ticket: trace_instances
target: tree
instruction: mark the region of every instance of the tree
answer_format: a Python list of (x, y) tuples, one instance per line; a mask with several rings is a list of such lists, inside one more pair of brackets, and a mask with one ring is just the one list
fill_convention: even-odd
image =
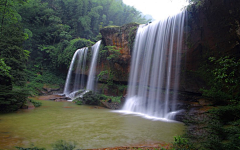
[(0, 30), (2, 34), (2, 32), (5, 24), (6, 25), (10, 23), (17, 23), (17, 21), (21, 19), (21, 16), (18, 14), (15, 6), (23, 4), (27, 1), (25, 0), (0, 0), (0, 15), (1, 13), (0, 18), (1, 21), (0, 26)]
[(23, 44), (24, 40), (28, 37), (27, 34), (24, 34), (23, 29), (19, 21), (21, 17), (17, 12), (16, 7), (26, 2), (23, 0), (19, 0), (15, 1), (11, 0), (0, 0), (0, 11), (1, 15), (0, 34), (0, 78), (1, 82), (0, 89), (0, 111), (11, 111), (16, 110), (25, 102), (27, 97), (27, 93), (22, 90), (19, 90), (14, 87), (19, 86), (23, 87), (25, 84), (25, 74), (26, 64), (29, 52), (23, 49)]

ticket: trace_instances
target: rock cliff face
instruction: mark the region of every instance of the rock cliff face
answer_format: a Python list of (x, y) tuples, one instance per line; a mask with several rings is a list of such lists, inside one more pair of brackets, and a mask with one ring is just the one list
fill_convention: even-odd
[(120, 49), (121, 57), (123, 60), (129, 62), (131, 58), (131, 52), (136, 33), (137, 27), (138, 29), (139, 24), (135, 23), (129, 23), (131, 24), (127, 24), (120, 27), (106, 27), (101, 30), (100, 31), (100, 32), (102, 35), (103, 44), (106, 45), (111, 46), (115, 46), (119, 48)]
[[(199, 89), (207, 86), (201, 73), (201, 68), (204, 64), (208, 63), (208, 58), (213, 56), (216, 57), (226, 56), (227, 55), (240, 57), (240, 10), (240, 0), (205, 0), (205, 2), (200, 5), (193, 5), (188, 8), (184, 37), (184, 50), (182, 54), (182, 58), (181, 73), (179, 89), (181, 91), (196, 93), (202, 93)], [(115, 77), (115, 81), (127, 81), (128, 79), (129, 70), (131, 57), (131, 52), (138, 24), (130, 24), (120, 27), (108, 27), (104, 28), (100, 31), (102, 35), (103, 44), (106, 46), (115, 46), (119, 49), (121, 54), (120, 58), (121, 61), (125, 62), (123, 66), (121, 63), (114, 63), (114, 67), (118, 70), (124, 73), (124, 75), (120, 75), (120, 77)]]
[(182, 69), (183, 73), (181, 78), (180, 89), (184, 91), (193, 92), (200, 92), (199, 89), (206, 86), (201, 71), (201, 67), (209, 63), (208, 58), (211, 57), (216, 57), (216, 58), (229, 55), (230, 56), (240, 57), (240, 48), (239, 46), (240, 38), (239, 34), (240, 28), (239, 24), (240, 20), (240, 1), (236, 0), (226, 1), (228, 0), (206, 0), (201, 6), (193, 5), (188, 8), (188, 12), (187, 16), (188, 20), (188, 24), (186, 26), (187, 31), (185, 35), (186, 43), (186, 48), (185, 53), (182, 58), (183, 62)]
[[(131, 55), (131, 50), (132, 50), (135, 37), (137, 29), (139, 25), (140, 24), (134, 23), (129, 23), (131, 24), (127, 24), (120, 27), (116, 26), (109, 26), (104, 28), (99, 31), (102, 35), (102, 42), (104, 46), (115, 46), (117, 51), (118, 49), (120, 53), (120, 54), (115, 61), (110, 62), (106, 60), (101, 60), (101, 62), (98, 68), (99, 73), (101, 72), (99, 71), (109, 70), (113, 67), (115, 71), (114, 76), (114, 80), (116, 81), (127, 82), (130, 69)], [(111, 55), (111, 52), (109, 51), (108, 55)]]

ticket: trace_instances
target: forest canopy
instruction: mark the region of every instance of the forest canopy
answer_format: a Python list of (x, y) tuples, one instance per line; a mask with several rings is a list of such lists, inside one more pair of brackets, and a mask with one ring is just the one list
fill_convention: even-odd
[[(120, 26), (132, 22), (145, 23), (151, 20), (145, 19), (141, 12), (137, 11), (134, 7), (129, 6), (123, 3), (122, 0), (0, 0), (0, 71), (1, 87), (0, 111), (9, 111), (16, 110), (26, 99), (29, 88), (35, 88), (39, 83), (48, 82), (60, 82), (61, 78), (60, 72), (64, 77), (69, 65), (74, 52), (79, 48), (91, 46), (97, 41), (101, 39), (101, 35), (98, 31), (105, 26), (109, 26), (113, 25)], [(19, 101), (15, 95), (16, 93), (25, 96)], [(26, 84), (28, 80), (31, 84)], [(14, 106), (8, 108), (5, 106)], [(41, 77), (46, 74), (48, 76)]]

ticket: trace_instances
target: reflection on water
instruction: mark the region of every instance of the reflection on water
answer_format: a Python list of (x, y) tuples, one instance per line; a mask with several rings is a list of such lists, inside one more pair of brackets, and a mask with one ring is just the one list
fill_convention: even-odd
[(148, 144), (146, 143), (173, 142), (173, 136), (182, 134), (184, 127), (182, 123), (174, 123), (170, 122), (154, 121), (131, 115), (125, 115), (111, 112), (110, 110), (98, 107), (97, 108), (89, 106), (81, 106), (68, 102), (63, 102), (41, 101), (44, 104), (39, 108), (28, 110), (20, 110), (20, 111), (8, 114), (0, 114), (0, 149), (12, 149), (16, 146), (22, 146), (26, 147), (32, 144), (35, 146), (48, 148), (58, 140), (73, 141), (77, 142), (77, 147), (85, 149), (110, 147), (125, 146), (130, 146), (142, 143)]

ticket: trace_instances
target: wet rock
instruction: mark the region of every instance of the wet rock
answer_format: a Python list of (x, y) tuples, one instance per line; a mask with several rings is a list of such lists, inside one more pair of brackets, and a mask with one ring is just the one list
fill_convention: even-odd
[(200, 105), (203, 106), (209, 106), (214, 104), (208, 100), (204, 99), (200, 99), (198, 100)]
[(60, 99), (56, 99), (53, 101), (58, 102), (62, 102), (62, 100)]
[(45, 84), (42, 88), (41, 90), (40, 90), (43, 95), (49, 95), (53, 94), (57, 92), (60, 92), (61, 88), (60, 90), (60, 87), (52, 88)]
[(111, 109), (115, 110), (120, 109), (120, 104), (115, 102), (113, 103), (112, 101), (111, 103), (103, 101), (100, 101), (101, 105), (101, 106)]
[(107, 26), (100, 30), (100, 32), (102, 35), (102, 43), (106, 46), (115, 46), (118, 51), (119, 49), (120, 54), (121, 54), (117, 59), (113, 66), (109, 66), (112, 65), (107, 61), (103, 62), (99, 65), (97, 70), (101, 70), (102, 71), (106, 70), (106, 68), (108, 68), (112, 67), (117, 70), (117, 74), (112, 78), (116, 81), (127, 82), (128, 80), (129, 75), (132, 49), (133, 49), (133, 45), (137, 29), (139, 25), (140, 24), (135, 23), (132, 23), (121, 26)]
[(71, 100), (71, 98), (67, 97), (54, 97), (52, 98), (48, 99), (51, 100), (57, 101), (56, 100), (60, 101), (64, 101)]

